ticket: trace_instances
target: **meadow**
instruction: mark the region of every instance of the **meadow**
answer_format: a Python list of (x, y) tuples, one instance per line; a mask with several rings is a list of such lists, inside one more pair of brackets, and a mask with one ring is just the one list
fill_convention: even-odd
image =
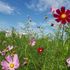
[[(65, 10), (65, 7), (61, 7), (61, 9), (57, 9), (55, 14), (54, 10), (53, 13), (52, 11), (54, 17), (57, 22), (62, 22), (58, 25), (58, 29), (54, 33), (54, 35), (51, 33), (44, 36), (44, 34), (42, 30), (41, 29), (41, 33), (39, 36), (38, 33), (33, 35), (34, 34), (29, 32), (32, 32), (28, 30), (28, 23), (27, 25), (26, 23), (27, 27), (25, 27), (27, 32), (27, 34), (20, 35), (14, 28), (12, 29), (11, 34), (8, 32), (4, 31), (0, 31), (0, 70), (17, 70), (15, 69), (20, 70), (70, 70), (70, 10)], [(54, 27), (54, 24), (51, 24), (51, 27)], [(48, 18), (46, 17), (45, 17), (46, 19)], [(38, 28), (42, 29), (39, 27), (38, 27)], [(31, 20), (30, 21), (31, 23)]]
[[(7, 52), (6, 53), (6, 54), (2, 56), (0, 53), (0, 62), (5, 59), (5, 56), (10, 55), (14, 55), (15, 53), (18, 54), (20, 65), (20, 67), (16, 70), (70, 70), (69, 66), (68, 68), (66, 61), (68, 57), (69, 59), (70, 55), (70, 27), (68, 26), (65, 31), (66, 31), (65, 39), (63, 41), (62, 36), (60, 31), (59, 29), (57, 33), (56, 31), (54, 38), (52, 38), (52, 35), (50, 36), (47, 35), (47, 36), (40, 38), (35, 38), (35, 42), (36, 42), (34, 46), (30, 45), (29, 42), (32, 38), (31, 35), (22, 35), (20, 38), (18, 33), (17, 35), (16, 32), (17, 31), (12, 31), (12, 32), (11, 36), (7, 37), (5, 32), (3, 31), (0, 32), (0, 51), (4, 50), (8, 45), (13, 46), (13, 49)], [(42, 48), (42, 49), (41, 53), (38, 49), (38, 48)], [(2, 69), (2, 67), (0, 64), (0, 70)]]

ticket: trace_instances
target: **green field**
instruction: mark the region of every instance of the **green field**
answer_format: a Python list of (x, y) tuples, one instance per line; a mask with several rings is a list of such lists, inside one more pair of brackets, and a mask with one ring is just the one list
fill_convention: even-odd
[[(51, 36), (48, 36), (48, 35), (42, 38), (35, 38), (36, 40), (36, 45), (32, 47), (32, 46), (29, 45), (29, 41), (31, 37), (32, 36), (27, 35), (23, 35), (20, 39), (19, 35), (16, 35), (13, 31), (12, 34), (10, 37), (6, 37), (5, 34), (5, 32), (1, 31), (0, 34), (0, 50), (6, 49), (5, 48), (9, 45), (13, 45), (14, 47), (14, 49), (10, 50), (12, 51), (7, 52), (5, 56), (9, 55), (14, 51), (15, 51), (14, 53), (18, 54), (19, 59), (20, 63), (20, 67), (16, 70), (70, 70), (70, 69), (67, 65), (66, 60), (69, 56), (70, 58), (70, 28), (66, 28), (66, 35), (63, 37), (67, 37), (63, 40), (61, 39), (63, 39), (61, 33), (60, 35), (60, 30), (55, 33), (55, 37), (53, 39), (51, 34)], [(43, 51), (40, 55), (37, 51), (37, 47), (38, 48), (41, 47), (43, 48)], [(28, 58), (28, 61), (26, 65), (22, 65), (24, 62), (24, 58)], [(0, 53), (0, 63), (4, 58), (5, 60), (4, 55), (3, 57)], [(1, 64), (0, 66), (0, 70), (1, 70)]]

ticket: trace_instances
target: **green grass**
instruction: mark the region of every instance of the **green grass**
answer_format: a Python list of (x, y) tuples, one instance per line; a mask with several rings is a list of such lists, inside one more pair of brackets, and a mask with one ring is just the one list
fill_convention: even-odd
[[(18, 38), (20, 37), (14, 34), (13, 33), (11, 37), (6, 37), (4, 32), (0, 32), (0, 50), (6, 49), (4, 48), (7, 47), (9, 45), (13, 45), (14, 47), (14, 51), (16, 51), (17, 55), (18, 53), (20, 64), (20, 66), (18, 70), (70, 70), (70, 68), (67, 67), (66, 60), (68, 56), (69, 58), (70, 54), (70, 40), (68, 36), (68, 38), (63, 44), (63, 42), (60, 38), (59, 39), (57, 35), (56, 38), (52, 39), (51, 40), (48, 36), (44, 38), (36, 39), (36, 45), (33, 47), (32, 47), (28, 44), (29, 40), (29, 37), (27, 36), (22, 36), (22, 38)], [(42, 54), (38, 54), (37, 49), (38, 47), (42, 47), (41, 46), (45, 49), (44, 50)], [(28, 64), (24, 66), (22, 66), (23, 61), (23, 57), (24, 59), (26, 56), (29, 60), (28, 59)], [(4, 58), (5, 57), (0, 55), (0, 62), (4, 59)], [(7, 53), (7, 55), (11, 53), (13, 50), (11, 52)], [(1, 66), (0, 65), (0, 70), (1, 70)]]

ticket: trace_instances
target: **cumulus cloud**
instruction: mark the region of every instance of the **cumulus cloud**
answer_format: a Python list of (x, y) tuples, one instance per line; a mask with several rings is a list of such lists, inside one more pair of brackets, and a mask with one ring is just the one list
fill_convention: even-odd
[(14, 12), (14, 8), (5, 3), (1, 1), (0, 2), (0, 12), (6, 14), (12, 14)]
[(68, 0), (38, 0), (38, 2), (37, 3), (33, 3), (33, 2), (29, 5), (30, 4), (26, 4), (28, 8), (33, 9), (39, 11), (44, 11), (50, 7), (52, 6), (56, 8), (59, 8), (61, 6), (67, 6), (65, 7), (70, 8), (70, 1)]

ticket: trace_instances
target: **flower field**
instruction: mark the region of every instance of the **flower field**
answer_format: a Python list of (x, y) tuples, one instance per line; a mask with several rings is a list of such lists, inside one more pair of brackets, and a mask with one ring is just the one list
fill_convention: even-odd
[[(56, 31), (54, 37), (51, 33), (51, 35), (47, 35), (40, 38), (34, 37), (29, 34), (28, 35), (24, 35), (20, 36), (16, 31), (12, 30), (11, 35), (8, 36), (5, 31), (0, 31), (0, 70), (70, 70), (70, 23), (69, 25), (70, 21), (70, 10), (65, 10), (67, 11), (66, 13), (63, 6), (61, 9), (62, 10), (60, 14), (60, 10), (58, 8), (56, 12), (59, 14), (61, 15), (58, 15), (54, 13), (54, 15), (53, 13), (54, 18), (58, 19), (55, 21), (60, 22), (61, 22), (62, 28), (59, 26), (57, 33)], [(50, 26), (54, 26), (53, 24)], [(60, 17), (61, 16), (61, 19)]]
[[(6, 58), (9, 54), (10, 55), (14, 56), (12, 55), (17, 54), (19, 59), (19, 63), (20, 65), (18, 69), (16, 70), (68, 70), (69, 66), (68, 68), (66, 61), (68, 57), (69, 59), (70, 53), (70, 39), (67, 39), (63, 44), (63, 42), (59, 37), (58, 39), (58, 35), (55, 39), (52, 40), (47, 37), (40, 39), (36, 39), (36, 44), (33, 46), (32, 47), (29, 43), (30, 38), (29, 40), (28, 36), (22, 36), (21, 38), (17, 36), (12, 34), (12, 35), (11, 37), (7, 37), (4, 35), (5, 34), (1, 32), (0, 35), (0, 50), (5, 52), (5, 50), (8, 50), (6, 49), (9, 45), (10, 46), (9, 49), (10, 47), (9, 51), (6, 52), (5, 54), (6, 55), (1, 55), (0, 53), (0, 63), (4, 60), (5, 60), (5, 56)], [(2, 69), (2, 66), (0, 65), (0, 69)]]

